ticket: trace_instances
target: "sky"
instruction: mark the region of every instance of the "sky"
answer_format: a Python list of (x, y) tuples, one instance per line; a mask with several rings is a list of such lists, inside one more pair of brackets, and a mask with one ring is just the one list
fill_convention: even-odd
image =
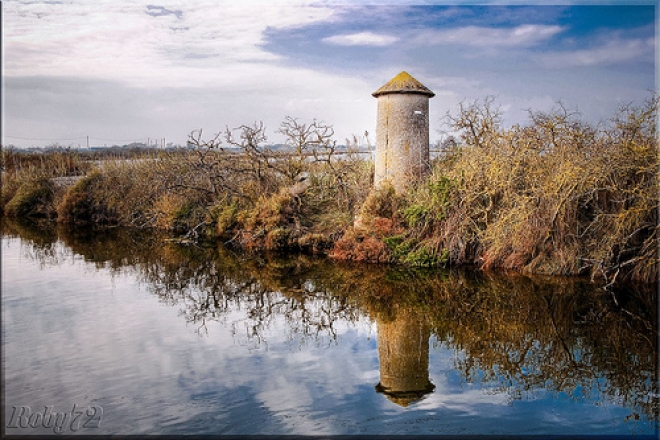
[(549, 111), (560, 103), (593, 124), (610, 119), (622, 105), (643, 103), (656, 90), (656, 2), (641, 0), (632, 4), (614, 0), (606, 4), (485, 4), (381, 1), (376, 5), (355, 0), (319, 1), (256, 1), (88, 0), (6, 0), (2, 2), (2, 144), (23, 147), (53, 145), (84, 147), (89, 136), (91, 146), (147, 142), (184, 144), (192, 130), (203, 129), (203, 137), (263, 120), (269, 144), (284, 140), (276, 130), (288, 115), (305, 123), (317, 119), (333, 126), (338, 144), (355, 135), (362, 144), (375, 141), (376, 101), (370, 94), (404, 69), (437, 95), (430, 100), (430, 136), (432, 143), (447, 137), (446, 113), (456, 115), (459, 105), (492, 96), (502, 112), (505, 125), (528, 122), (528, 110)]

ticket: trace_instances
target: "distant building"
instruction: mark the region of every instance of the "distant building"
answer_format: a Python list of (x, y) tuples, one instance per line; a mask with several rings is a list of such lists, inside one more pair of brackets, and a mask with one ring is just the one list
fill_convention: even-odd
[(389, 182), (398, 192), (402, 192), (412, 183), (423, 180), (429, 173), (429, 99), (436, 95), (404, 70), (371, 95), (378, 99), (376, 144), (375, 155), (375, 187)]

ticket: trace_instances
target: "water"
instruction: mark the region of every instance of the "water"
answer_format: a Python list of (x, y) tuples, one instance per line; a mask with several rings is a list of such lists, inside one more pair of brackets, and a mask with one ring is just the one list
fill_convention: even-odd
[(388, 434), (657, 435), (660, 406), (657, 385), (657, 296), (653, 288), (646, 292), (631, 289), (614, 295), (596, 290), (583, 280), (488, 276), (469, 272), (415, 271), (384, 267), (337, 264), (315, 257), (239, 256), (215, 246), (184, 246), (156, 236), (119, 230), (95, 231), (40, 228), (4, 222), (2, 245), (2, 335), (5, 366), (5, 433), (12, 434)]

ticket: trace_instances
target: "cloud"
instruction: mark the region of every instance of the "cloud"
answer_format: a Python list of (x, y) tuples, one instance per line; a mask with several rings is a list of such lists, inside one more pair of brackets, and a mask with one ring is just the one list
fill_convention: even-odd
[(545, 67), (556, 68), (584, 67), (589, 66), (608, 65), (631, 61), (644, 60), (652, 62), (655, 48), (655, 42), (654, 38), (642, 39), (643, 38), (631, 39), (622, 39), (616, 38), (596, 47), (571, 51), (556, 51), (542, 55), (541, 62)]
[(529, 47), (549, 39), (563, 31), (563, 27), (555, 25), (545, 25), (526, 24), (511, 28), (501, 28), (470, 26), (449, 29), (424, 31), (415, 38), (415, 43), (430, 45), (463, 45), (479, 47)]
[(121, 81), (135, 85), (153, 86), (195, 84), (201, 87), (213, 83), (236, 64), (260, 62), (277, 62), (279, 57), (265, 50), (264, 30), (295, 28), (323, 21), (333, 21), (334, 9), (325, 6), (274, 4), (264, 7), (249, 2), (245, 4), (228, 3), (221, 6), (195, 3), (174, 7), (167, 4), (143, 6), (133, 3), (98, 0), (92, 8), (88, 3), (80, 1), (65, 5), (26, 4), (12, 1), (4, 9), (4, 24), (5, 75), (18, 76), (74, 76)]
[[(320, 118), (338, 127), (337, 137), (342, 140), (353, 132), (362, 133), (372, 125), (371, 90), (375, 85), (349, 75), (334, 75), (316, 69), (291, 66), (289, 61), (265, 49), (266, 29), (292, 29), (320, 22), (331, 22), (336, 19), (334, 8), (321, 6), (273, 4), (266, 7), (232, 2), (221, 7), (194, 3), (174, 5), (164, 1), (151, 8), (131, 3), (99, 0), (92, 9), (88, 3), (73, 2), (65, 7), (56, 5), (27, 5), (12, 1), (4, 10), (5, 78), (12, 78), (6, 87), (6, 134), (19, 137), (65, 139), (87, 135), (109, 140), (160, 136), (183, 144), (190, 130), (202, 127), (211, 131), (261, 120), (273, 131), (286, 116)], [(34, 87), (26, 92), (19, 90), (19, 81), (28, 82)], [(113, 130), (104, 121), (115, 120)], [(69, 109), (86, 109), (85, 116), (73, 110)]]
[[(614, 98), (636, 96), (653, 87), (653, 27), (634, 29), (608, 26), (597, 20), (584, 33), (563, 8), (458, 7), (444, 8), (397, 4), (359, 5), (352, 1), (280, 2), (257, 5), (255, 0), (198, 3), (173, 0), (128, 1), (96, 0), (93, 5), (83, 0), (41, 2), (6, 0), (3, 4), (5, 135), (65, 142), (86, 135), (107, 139), (162, 137), (183, 143), (190, 130), (202, 127), (209, 132), (262, 119), (273, 132), (285, 116), (322, 119), (335, 126), (339, 143), (354, 133), (373, 132), (376, 110), (372, 92), (401, 70), (407, 70), (438, 94), (432, 101), (431, 132), (435, 136), (440, 117), (464, 99), (472, 100), (489, 94), (501, 96), (503, 102), (530, 97), (573, 98), (584, 109), (598, 109), (598, 115), (611, 109)], [(640, 69), (609, 69), (611, 63), (648, 60)], [(579, 66), (596, 66), (587, 79)], [(21, 81), (34, 87), (27, 91), (19, 85)]]
[(146, 14), (154, 17), (170, 15), (170, 14), (176, 16), (177, 18), (181, 18), (183, 14), (181, 10), (170, 10), (166, 8), (161, 6), (151, 5), (147, 5), (147, 9)]
[(325, 38), (322, 41), (326, 43), (344, 46), (387, 46), (393, 44), (399, 40), (397, 37), (384, 34), (379, 34), (371, 32), (362, 32), (358, 33), (337, 35)]

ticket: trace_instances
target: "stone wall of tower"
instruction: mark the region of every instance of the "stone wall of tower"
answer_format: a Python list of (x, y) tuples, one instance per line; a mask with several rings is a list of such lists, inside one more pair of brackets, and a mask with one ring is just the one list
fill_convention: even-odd
[(388, 182), (399, 192), (404, 191), (411, 183), (423, 180), (429, 174), (429, 96), (417, 93), (389, 93), (378, 96), (377, 125), (377, 134), (375, 156), (375, 186), (379, 186)]

